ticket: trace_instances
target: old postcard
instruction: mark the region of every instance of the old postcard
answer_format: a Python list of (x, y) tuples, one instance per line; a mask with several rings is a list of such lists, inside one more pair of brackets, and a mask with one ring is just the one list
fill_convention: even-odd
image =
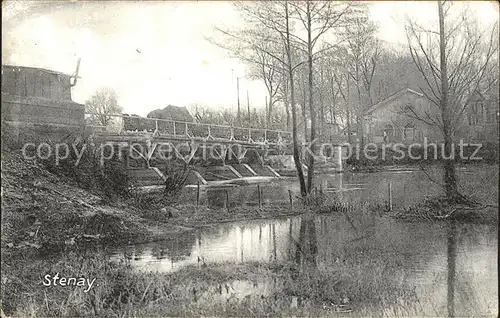
[(499, 3), (490, 1), (212, 1), (9, 1), (2, 1), (1, 190), (1, 317), (262, 317), (303, 316), (392, 317), (498, 317), (499, 70)]

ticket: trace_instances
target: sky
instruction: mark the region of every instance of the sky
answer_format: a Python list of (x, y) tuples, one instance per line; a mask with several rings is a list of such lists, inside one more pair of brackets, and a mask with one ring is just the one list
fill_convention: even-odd
[[(2, 63), (45, 68), (70, 74), (74, 72), (79, 56), (81, 61), (78, 84), (73, 88), (72, 97), (75, 102), (84, 103), (99, 87), (108, 87), (117, 91), (119, 103), (127, 114), (147, 115), (149, 111), (169, 105), (185, 106), (197, 104), (212, 108), (237, 108), (236, 77), (240, 77), (240, 99), (242, 108), (246, 109), (246, 93), (249, 93), (251, 107), (264, 108), (266, 91), (263, 83), (245, 78), (245, 66), (237, 60), (229, 57), (228, 53), (207, 41), (206, 37), (213, 36), (213, 26), (232, 28), (240, 26), (238, 15), (231, 3), (222, 1), (106, 2), (75, 1), (53, 2), (8, 1), (2, 3)], [(404, 46), (405, 38), (403, 23), (406, 15), (414, 16), (423, 24), (433, 21), (436, 10), (436, 2), (399, 2), (384, 1), (370, 3), (370, 16), (380, 27), (378, 36), (385, 42)], [(476, 2), (468, 4), (481, 20), (488, 22), (498, 19), (498, 6), (492, 2)]]

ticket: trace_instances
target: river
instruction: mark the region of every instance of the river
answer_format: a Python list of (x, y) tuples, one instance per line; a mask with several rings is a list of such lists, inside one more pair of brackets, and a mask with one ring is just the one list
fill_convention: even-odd
[[(327, 267), (353, 259), (365, 259), (367, 264), (387, 263), (398, 268), (394, 271), (387, 271), (387, 275), (400, 275), (402, 281), (414, 287), (421, 313), (433, 316), (446, 315), (451, 302), (456, 316), (489, 316), (498, 314), (498, 284), (497, 263), (498, 227), (494, 224), (459, 224), (420, 222), (403, 222), (361, 208), (345, 213), (338, 212), (314, 216), (312, 223), (314, 236), (317, 243), (317, 250), (314, 256), (319, 267)], [(111, 252), (113, 259), (127, 258), (137, 270), (173, 272), (187, 265), (208, 264), (225, 262), (238, 263), (294, 260), (300, 232), (302, 216), (286, 218), (245, 221), (208, 226), (167, 238), (163, 241), (118, 248)], [(388, 181), (392, 184), (395, 206), (410, 204), (439, 191), (438, 187), (416, 171), (406, 170), (371, 174), (335, 175), (320, 178), (323, 189), (354, 189), (350, 191), (341, 192), (343, 200), (356, 200), (382, 202), (386, 199)], [(267, 197), (285, 195), (294, 184), (289, 180), (273, 185), (261, 185), (273, 190), (264, 191)], [(236, 287), (242, 293), (269, 293), (274, 287), (265, 282), (260, 286), (248, 286), (240, 281)], [(239, 187), (241, 203), (253, 201), (256, 195), (246, 187)], [(474, 174), (474, 179), (482, 183), (480, 174)], [(461, 176), (473, 175), (463, 170)], [(453, 296), (450, 300), (450, 287)]]

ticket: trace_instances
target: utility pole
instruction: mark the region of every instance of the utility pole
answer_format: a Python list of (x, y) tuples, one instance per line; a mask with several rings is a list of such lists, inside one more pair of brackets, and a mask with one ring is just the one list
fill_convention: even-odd
[(269, 122), (268, 117), (269, 119), (268, 113), (269, 109), (268, 111), (268, 103), (267, 94), (265, 97), (265, 112), (266, 124), (266, 128), (269, 128)]
[(239, 77), (237, 77), (237, 117), (238, 125), (242, 124), (241, 123), (240, 109), (240, 105), (239, 84)]
[(249, 125), (251, 120), (250, 107), (249, 96), (249, 92), (247, 88), (247, 107), (248, 115), (248, 119)]

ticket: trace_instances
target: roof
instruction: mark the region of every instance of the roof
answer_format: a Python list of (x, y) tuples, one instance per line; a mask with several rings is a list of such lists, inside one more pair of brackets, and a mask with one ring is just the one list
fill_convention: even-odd
[(193, 122), (194, 120), (189, 112), (186, 107), (182, 107), (171, 105), (169, 105), (162, 109), (157, 109), (150, 112), (147, 116), (149, 118), (168, 119), (168, 120), (188, 122)]
[(368, 115), (370, 114), (381, 107), (388, 104), (390, 102), (395, 100), (408, 93), (417, 95), (417, 96), (421, 97), (425, 96), (423, 94), (413, 90), (409, 88), (407, 88), (399, 91), (391, 95), (379, 102), (373, 105), (364, 112), (364, 115)]
[(173, 120), (184, 121), (189, 122), (193, 121), (193, 118), (189, 112), (186, 107), (182, 107), (170, 105), (168, 105), (163, 109), (170, 112)]
[[(350, 128), (350, 132), (352, 133), (355, 132), (356, 134), (357, 130), (357, 127), (355, 127), (351, 126)], [(348, 132), (348, 128), (347, 126), (343, 128), (339, 131), (342, 133), (346, 133)]]
[(57, 71), (42, 68), (32, 67), (22, 66), (8, 65), (4, 65), (6, 64), (2, 65), (2, 70), (5, 66), (5, 68), (11, 68), (16, 69), (14, 68), (23, 69), (27, 69), (43, 71), (44, 72), (53, 74), (66, 76), (69, 77), (73, 77), (73, 75), (71, 75)]

